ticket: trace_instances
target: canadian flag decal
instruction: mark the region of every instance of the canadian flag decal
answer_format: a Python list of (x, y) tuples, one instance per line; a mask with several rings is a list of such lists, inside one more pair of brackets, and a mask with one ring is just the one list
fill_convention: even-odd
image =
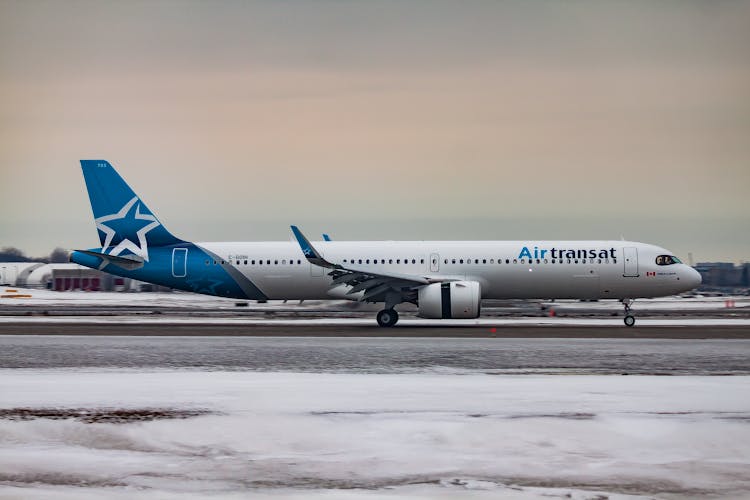
[(655, 276), (656, 274), (656, 272), (647, 272), (646, 275), (649, 276)]

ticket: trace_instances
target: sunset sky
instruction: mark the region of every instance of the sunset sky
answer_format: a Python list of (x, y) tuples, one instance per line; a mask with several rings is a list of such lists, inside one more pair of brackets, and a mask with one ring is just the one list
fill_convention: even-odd
[(108, 159), (171, 231), (188, 240), (288, 240), (292, 222), (314, 237), (326, 231), (336, 239), (626, 239), (663, 245), (686, 259), (690, 251), (696, 261), (750, 261), (750, 1), (513, 2), (367, 1), (194, 2), (0, 1), (0, 246), (18, 246), (33, 255), (47, 254), (53, 247), (94, 247), (98, 243), (79, 163), (81, 158)]

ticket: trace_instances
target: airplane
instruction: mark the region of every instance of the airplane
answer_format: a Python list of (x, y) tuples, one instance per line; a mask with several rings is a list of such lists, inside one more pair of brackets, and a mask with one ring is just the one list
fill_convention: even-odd
[(701, 275), (665, 248), (643, 243), (627, 241), (334, 241), (324, 235), (324, 241), (309, 241), (297, 226), (290, 226), (296, 242), (190, 242), (174, 237), (106, 160), (80, 160), (101, 246), (72, 252), (70, 261), (120, 276), (191, 292), (235, 299), (260, 300), (344, 299), (385, 304), (376, 319), (381, 327), (393, 327), (400, 318), (395, 308), (402, 303), (416, 304), (419, 317), (437, 319), (464, 319), (480, 317), (482, 299), (613, 299), (623, 302), (625, 326), (631, 327), (636, 323), (630, 307), (635, 299), (673, 295), (693, 289), (701, 283)]

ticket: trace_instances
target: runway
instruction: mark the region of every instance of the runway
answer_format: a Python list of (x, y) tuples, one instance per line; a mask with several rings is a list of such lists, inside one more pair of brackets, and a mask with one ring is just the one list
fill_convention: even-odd
[(380, 328), (372, 321), (358, 320), (316, 323), (303, 321), (291, 322), (248, 322), (143, 321), (129, 321), (118, 318), (111, 318), (107, 321), (86, 321), (75, 318), (38, 321), (8, 321), (3, 317), (0, 321), (0, 335), (169, 336), (303, 337), (370, 337), (503, 338), (598, 338), (621, 339), (750, 339), (750, 325), (733, 323), (725, 324), (697, 324), (666, 322), (661, 324), (655, 320), (643, 320), (635, 327), (627, 328), (619, 320), (610, 320), (607, 325), (599, 322), (573, 324), (559, 323), (536, 324), (489, 321), (472, 324), (411, 323), (405, 320), (395, 328)]
[(570, 301), (483, 301), (482, 317), (472, 320), (429, 320), (416, 317), (416, 308), (409, 304), (399, 306), (401, 319), (395, 328), (379, 328), (375, 320), (376, 306), (345, 301), (306, 301), (302, 303), (287, 303), (280, 301), (257, 303), (182, 293), (147, 293), (133, 294), (115, 293), (55, 292), (43, 290), (18, 290), (31, 298), (0, 300), (0, 335), (246, 336), (360, 337), (519, 338), (708, 339), (750, 339), (750, 297), (734, 297), (730, 302), (724, 297), (668, 298), (636, 301), (633, 310), (637, 318), (636, 327), (626, 328), (622, 321), (622, 305), (615, 301), (588, 302)]
[(367, 373), (390, 374), (422, 372), (453, 374), (477, 373), (499, 375), (563, 374), (656, 375), (750, 375), (750, 340), (713, 339), (684, 341), (679, 339), (517, 338), (446, 338), (368, 337), (346, 338), (321, 337), (153, 336), (0, 336), (0, 368), (45, 370), (50, 369), (150, 369), (209, 370), (326, 373)]

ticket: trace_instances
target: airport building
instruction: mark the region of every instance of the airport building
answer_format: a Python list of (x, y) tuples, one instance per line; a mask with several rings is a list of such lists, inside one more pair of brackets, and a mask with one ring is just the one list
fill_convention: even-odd
[(725, 290), (741, 288), (750, 288), (750, 263), (744, 263), (736, 266), (734, 263), (716, 262), (706, 262), (704, 263), (698, 263), (695, 268), (702, 275), (702, 284), (701, 289), (718, 289)]
[(71, 263), (56, 263), (48, 264), (36, 262), (10, 262), (8, 263), (0, 263), (0, 286), (8, 286), (65, 291), (75, 290), (86, 291), (140, 291), (141, 282), (114, 276), (104, 272)]

